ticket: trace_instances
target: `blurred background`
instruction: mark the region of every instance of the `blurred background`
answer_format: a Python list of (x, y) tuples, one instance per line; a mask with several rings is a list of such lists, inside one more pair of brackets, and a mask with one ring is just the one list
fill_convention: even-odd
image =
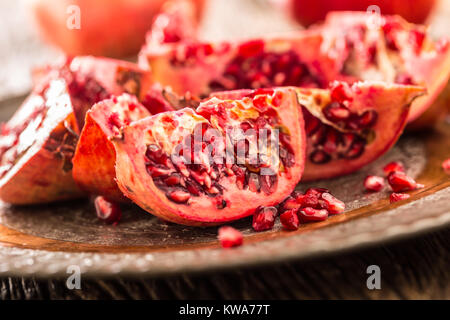
[[(71, 55), (86, 54), (102, 55), (132, 59), (144, 41), (145, 33), (151, 25), (152, 19), (165, 0), (17, 0), (15, 1), (0, 1), (0, 65), (0, 100), (25, 94), (31, 87), (30, 71), (33, 67), (53, 61), (64, 52)], [(306, 0), (191, 0), (196, 3), (201, 13), (201, 37), (210, 40), (244, 38), (302, 28), (320, 21), (329, 10), (364, 10), (370, 5), (379, 5), (382, 14), (400, 14), (410, 21), (418, 23), (430, 23), (432, 31), (436, 36), (449, 33), (448, 22), (450, 15), (449, 0), (316, 0), (312, 3)], [(76, 25), (77, 8), (79, 8), (79, 29), (69, 29), (66, 24)]]

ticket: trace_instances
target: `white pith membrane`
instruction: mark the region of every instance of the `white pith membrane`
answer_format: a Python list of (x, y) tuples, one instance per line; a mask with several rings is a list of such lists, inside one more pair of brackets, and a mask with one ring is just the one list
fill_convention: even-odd
[[(258, 205), (275, 205), (288, 196), (300, 179), (302, 171), (304, 138), (301, 132), (302, 119), (298, 106), (295, 93), (292, 89), (275, 90), (273, 95), (263, 94), (236, 100), (224, 100), (213, 98), (201, 104), (196, 113), (191, 109), (183, 109), (179, 111), (159, 114), (133, 123), (123, 128), (122, 138), (113, 140), (116, 150), (116, 172), (118, 185), (124, 194), (146, 210), (174, 222), (189, 224), (207, 224), (229, 221), (251, 214)], [(251, 135), (244, 139), (239, 134), (249, 132), (260, 134), (266, 129), (268, 143), (256, 146), (252, 144)], [(253, 104), (254, 99), (260, 101), (265, 100), (268, 106), (266, 110), (256, 108)], [(280, 143), (275, 143), (276, 134), (274, 129), (279, 129)], [(299, 151), (294, 151), (290, 144), (299, 146)], [(271, 105), (274, 98), (277, 102), (280, 106)], [(133, 166), (125, 171), (125, 164)], [(190, 161), (192, 149), (194, 162)]]

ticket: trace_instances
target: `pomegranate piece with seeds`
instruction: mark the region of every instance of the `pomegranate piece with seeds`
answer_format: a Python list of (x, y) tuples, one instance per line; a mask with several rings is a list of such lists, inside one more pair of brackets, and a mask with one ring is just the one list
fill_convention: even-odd
[(72, 158), (78, 136), (84, 123), (85, 112), (95, 103), (116, 94), (127, 92), (140, 96), (142, 92), (146, 91), (150, 82), (150, 73), (139, 68), (134, 64), (111, 59), (88, 57), (77, 57), (37, 70), (34, 74), (34, 88), (32, 93), (22, 106), (5, 126), (0, 138), (0, 160), (1, 164), (0, 189), (0, 197), (3, 201), (15, 204), (23, 204), (44, 203), (83, 196), (83, 192), (79, 190), (72, 178)]
[[(424, 93), (423, 88), (411, 86), (392, 85), (380, 83), (358, 82), (350, 86), (345, 86), (345, 94), (332, 94), (330, 90), (318, 89), (297, 89), (299, 101), (302, 106), (305, 119), (305, 129), (307, 136), (307, 159), (303, 181), (314, 180), (339, 176), (353, 172), (376, 159), (390, 149), (399, 137), (406, 123), (410, 103), (418, 96)], [(337, 87), (337, 82), (332, 86)]]
[(122, 126), (150, 115), (150, 112), (142, 105), (138, 102), (137, 98), (124, 93), (123, 95), (111, 99), (105, 100), (95, 105), (87, 112), (84, 126), (79, 138), (73, 159), (72, 158), (73, 167), (72, 171), (73, 177), (77, 184), (84, 190), (89, 193), (96, 195), (101, 195), (111, 200), (122, 202), (127, 200), (120, 190), (119, 190), (115, 181), (115, 151), (110, 139), (119, 134)]
[(288, 230), (296, 230), (299, 228), (300, 222), (297, 211), (299, 210), (293, 209), (283, 212), (280, 216), (280, 221), (283, 227), (284, 228)]
[(78, 132), (79, 132), (67, 83), (64, 79), (57, 79), (46, 82), (44, 88), (36, 88), (8, 122), (2, 127), (0, 139), (0, 198), (6, 202), (19, 205), (50, 202), (80, 197), (84, 194), (78, 189), (72, 178), (70, 161), (75, 147)]
[(243, 236), (241, 232), (232, 227), (228, 226), (223, 226), (219, 228), (218, 233), (218, 238), (223, 248), (230, 248), (240, 246), (243, 244)]
[[(408, 121), (415, 120), (434, 104), (423, 118), (422, 124), (440, 114), (444, 110), (438, 96), (447, 94), (445, 88), (450, 76), (450, 49), (446, 41), (433, 42), (423, 26), (409, 24), (398, 16), (385, 16), (380, 18), (380, 28), (367, 28), (367, 13), (354, 12), (330, 13), (324, 24), (313, 29), (295, 33), (285, 37), (255, 39), (244, 41), (206, 43), (193, 40), (180, 41), (168, 47), (164, 45), (156, 48), (148, 43), (140, 52), (140, 65), (151, 66), (155, 79), (166, 85), (172, 86), (177, 93), (181, 94), (187, 91), (199, 96), (205, 96), (215, 91), (283, 86), (315, 87), (326, 88), (331, 81), (340, 80), (351, 84), (358, 81), (381, 80), (392, 83), (426, 86), (430, 94), (422, 97), (413, 103)], [(348, 97), (348, 87), (339, 83), (332, 91), (333, 99), (339, 102)], [(345, 108), (332, 108), (330, 114), (347, 119), (348, 113)], [(317, 152), (316, 159), (327, 159), (325, 154)], [(367, 119), (373, 119), (372, 114), (367, 114)]]
[(423, 188), (423, 185), (416, 183), (416, 181), (402, 172), (393, 172), (391, 173), (390, 173), (387, 179), (389, 184), (394, 192), (398, 192), (409, 191), (421, 188)]
[[(174, 43), (160, 43), (152, 30), (139, 55), (139, 64), (152, 70), (155, 79), (164, 85), (171, 86), (177, 94), (182, 94), (188, 91), (198, 96), (206, 96), (213, 91), (240, 89), (255, 89), (261, 87), (284, 86), (292, 85), (297, 86), (302, 85), (315, 87), (325, 85), (321, 79), (321, 69), (315, 66), (318, 59), (321, 41), (321, 35), (317, 33), (299, 33), (294, 37), (263, 39), (256, 39), (245, 41), (208, 43), (199, 41), (189, 32)], [(176, 25), (178, 17), (165, 15), (169, 25)], [(189, 19), (184, 19), (183, 29), (192, 30), (193, 26), (189, 26)], [(155, 24), (152, 29), (161, 34), (161, 28)]]
[(404, 166), (402, 163), (395, 161), (388, 163), (383, 169), (385, 176), (387, 177), (390, 173), (395, 172), (403, 172), (404, 174), (405, 170)]
[[(244, 94), (236, 93), (236, 99), (223, 99), (216, 97), (203, 101), (195, 112), (188, 108), (176, 111), (162, 113), (136, 121), (122, 128), (121, 135), (112, 139), (116, 154), (116, 177), (119, 188), (125, 195), (145, 210), (166, 220), (187, 225), (205, 225), (218, 224), (252, 215), (258, 207), (270, 207), (278, 204), (290, 194), (302, 176), (305, 147), (302, 114), (299, 107), (295, 90), (291, 88), (280, 88), (266, 92), (250, 91)], [(264, 96), (267, 104), (262, 108), (253, 101), (258, 101)]]
[(99, 220), (101, 220), (106, 223), (111, 224), (117, 224), (120, 220), (122, 216), (122, 211), (120, 207), (117, 203), (111, 202), (101, 196), (96, 197), (94, 202), (97, 216)]
[(431, 38), (425, 26), (410, 24), (399, 16), (380, 16), (380, 25), (368, 28), (366, 12), (332, 12), (327, 15), (324, 23), (318, 30), (324, 37), (321, 53), (325, 54), (332, 62), (327, 65), (326, 72), (331, 80), (344, 80), (350, 83), (355, 81), (375, 79), (402, 84), (413, 84), (427, 87), (428, 94), (413, 102), (408, 118), (408, 122), (415, 122), (411, 124), (416, 128), (431, 124), (440, 117), (445, 110), (443, 99), (447, 94), (446, 89), (450, 76), (450, 49), (447, 44), (441, 48), (440, 43), (447, 42), (446, 37), (436, 42)]
[(277, 209), (274, 207), (259, 207), (253, 215), (253, 217), (252, 226), (255, 231), (263, 231), (272, 229), (274, 225), (276, 216), (277, 216)]
[(393, 192), (395, 193), (391, 193), (390, 198), (390, 203), (394, 203), (395, 202), (404, 200), (410, 198), (410, 196), (409, 194), (401, 193), (397, 193)]
[[(301, 181), (308, 181), (339, 176), (353, 172), (376, 159), (389, 150), (399, 137), (406, 123), (410, 103), (418, 96), (424, 93), (424, 89), (419, 87), (388, 84), (377, 82), (359, 82), (347, 87), (348, 91), (345, 96), (347, 100), (343, 102), (337, 102), (332, 99), (331, 90), (295, 88), (297, 95), (305, 120), (305, 130), (307, 137), (307, 155), (305, 172)], [(212, 93), (211, 96), (226, 99), (231, 99), (248, 94), (248, 90), (238, 90)], [(329, 110), (336, 108), (346, 109), (349, 114), (346, 119), (337, 120)], [(260, 91), (266, 91), (272, 89), (256, 89)], [(339, 84), (333, 83), (334, 88)]]
[(381, 191), (384, 187), (385, 181), (384, 183), (384, 178), (377, 176), (372, 176), (370, 175), (366, 177), (364, 181), (364, 186), (367, 191), (370, 191), (377, 192)]
[(87, 56), (76, 57), (71, 61), (69, 66), (70, 72), (61, 71), (71, 79), (69, 88), (76, 108), (75, 113), (80, 130), (83, 127), (86, 113), (94, 104), (115, 95), (119, 95), (125, 93), (136, 96), (141, 101), (150, 89), (153, 81), (150, 72), (139, 67), (136, 64), (124, 61), (106, 58), (102, 58)]

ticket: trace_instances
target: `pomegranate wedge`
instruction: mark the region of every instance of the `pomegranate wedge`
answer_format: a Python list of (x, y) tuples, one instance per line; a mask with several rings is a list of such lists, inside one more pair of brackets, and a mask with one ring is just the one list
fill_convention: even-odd
[(73, 175), (74, 179), (81, 188), (87, 192), (96, 195), (101, 195), (110, 200), (124, 202), (126, 199), (118, 188), (115, 179), (115, 151), (110, 139), (119, 133), (120, 127), (150, 115), (150, 113), (144, 106), (140, 104), (136, 98), (125, 93), (124, 95), (103, 101), (95, 105), (87, 112), (86, 117), (85, 124), (80, 136), (73, 159)]
[[(344, 82), (335, 82), (329, 90), (321, 89), (293, 88), (297, 93), (299, 103), (302, 107), (305, 123), (305, 131), (307, 139), (307, 156), (305, 170), (302, 181), (314, 180), (339, 176), (353, 172), (376, 159), (390, 149), (400, 136), (407, 121), (410, 105), (414, 99), (426, 92), (423, 88), (415, 86), (409, 86), (368, 81), (355, 83), (351, 86)], [(247, 95), (251, 90), (237, 90), (212, 93), (211, 96), (230, 99)], [(273, 89), (257, 89), (261, 91)]]
[(205, 96), (212, 92), (239, 89), (253, 89), (263, 87), (290, 86), (327, 88), (330, 82), (338, 80), (350, 83), (367, 80), (427, 87), (428, 94), (413, 102), (407, 122), (415, 122), (410, 126), (416, 128), (431, 124), (445, 112), (445, 105), (450, 99), (450, 91), (448, 85), (450, 74), (450, 47), (447, 39), (432, 41), (424, 26), (411, 24), (396, 16), (382, 16), (378, 19), (361, 12), (336, 12), (328, 14), (325, 24), (281, 37), (264, 38), (245, 41), (206, 43), (191, 39), (161, 46), (149, 45), (143, 47), (140, 53), (139, 64), (152, 69), (155, 80), (172, 87), (177, 93), (182, 94), (189, 90), (193, 95)]
[(77, 125), (67, 84), (63, 79), (51, 80), (42, 91), (34, 91), (9, 121), (2, 126), (0, 141), (0, 197), (3, 201), (13, 204), (24, 204), (43, 203), (79, 197), (83, 194), (76, 186), (72, 179), (70, 160), (75, 146)]
[(332, 90), (314, 89), (298, 89), (299, 95), (299, 102), (303, 107), (307, 140), (307, 159), (303, 181), (334, 177), (351, 173), (372, 162), (390, 149), (400, 136), (407, 122), (408, 113), (413, 100), (426, 92), (423, 88), (415, 86), (408, 86), (378, 82), (357, 82), (347, 88), (347, 96), (343, 97), (335, 93), (340, 91), (342, 86), (346, 87), (345, 83), (336, 83)]
[(181, 224), (202, 226), (227, 222), (250, 215), (260, 206), (276, 205), (289, 195), (301, 178), (305, 154), (305, 140), (303, 128), (303, 118), (298, 104), (295, 90), (289, 88), (258, 92), (254, 92), (238, 100), (212, 98), (202, 102), (196, 111), (187, 108), (178, 111), (161, 113), (132, 123), (122, 128), (122, 134), (112, 140), (116, 150), (116, 174), (118, 186), (125, 195), (145, 210), (167, 220)]
[(450, 48), (448, 38), (443, 38), (438, 41), (433, 41), (429, 35), (425, 26), (410, 24), (399, 16), (370, 17), (364, 12), (334, 12), (329, 14), (320, 30), (324, 37), (324, 41), (322, 49), (334, 63), (335, 67), (329, 75), (330, 80), (339, 79), (351, 82), (359, 80), (381, 80), (402, 84), (419, 85), (427, 88), (428, 94), (419, 98), (412, 104), (407, 122), (413, 122), (423, 115), (422, 119), (414, 123), (414, 127), (420, 127), (436, 120), (446, 110), (442, 103), (446, 103), (450, 97), (450, 90), (448, 86), (450, 75)]

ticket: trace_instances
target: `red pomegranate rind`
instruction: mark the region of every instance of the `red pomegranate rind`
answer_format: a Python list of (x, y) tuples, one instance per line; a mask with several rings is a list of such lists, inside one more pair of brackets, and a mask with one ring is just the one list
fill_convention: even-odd
[(100, 102), (95, 105), (87, 112), (84, 126), (80, 136), (74, 156), (72, 160), (73, 166), (72, 172), (74, 179), (82, 189), (91, 194), (98, 195), (102, 195), (110, 200), (123, 202), (128, 200), (119, 189), (115, 180), (115, 151), (110, 139), (120, 133), (120, 127), (122, 126), (151, 115), (144, 106), (140, 104), (136, 98), (127, 94), (122, 94), (124, 95)]
[(367, 176), (364, 181), (364, 186), (367, 191), (369, 191), (378, 192), (382, 190), (384, 186), (384, 178), (377, 176)]
[[(439, 99), (440, 95), (447, 96), (446, 89), (450, 76), (450, 49), (446, 38), (433, 42), (424, 26), (411, 24), (398, 16), (383, 16), (377, 21), (371, 21), (366, 12), (334, 12), (328, 14), (321, 31), (325, 38), (323, 50), (335, 63), (335, 75), (330, 79), (343, 79), (348, 81), (381, 79), (390, 82), (421, 85), (427, 88), (429, 94), (416, 100), (412, 105), (408, 119), (409, 123), (416, 120)], [(439, 115), (439, 110), (429, 110), (427, 114)], [(444, 110), (437, 104), (430, 109), (439, 109)], [(428, 120), (434, 120), (425, 115)]]
[(117, 224), (120, 220), (122, 216), (122, 211), (119, 204), (110, 201), (101, 196), (95, 198), (94, 203), (98, 219), (106, 223), (111, 224)]
[(392, 203), (408, 199), (409, 197), (410, 199), (410, 194), (398, 193), (392, 192), (390, 196), (390, 203)]
[(3, 201), (13, 204), (21, 205), (50, 202), (80, 197), (84, 194), (78, 189), (72, 178), (70, 160), (73, 155), (78, 129), (67, 85), (63, 79), (50, 81), (42, 92), (34, 91), (2, 129), (2, 134), (0, 138), (0, 197)]
[[(424, 89), (420, 87), (389, 84), (378, 82), (357, 82), (350, 87), (352, 94), (351, 101), (339, 102), (331, 100), (330, 90), (297, 88), (299, 102), (304, 108), (307, 139), (307, 161), (303, 181), (335, 177), (353, 172), (376, 159), (387, 151), (396, 141), (402, 132), (406, 123), (410, 104), (417, 97), (424, 93)], [(347, 110), (347, 115), (343, 118), (338, 118), (344, 114), (340, 109)]]
[[(145, 210), (167, 220), (177, 223), (191, 225), (206, 225), (217, 224), (238, 219), (253, 214), (257, 207), (277, 205), (290, 194), (300, 179), (303, 169), (304, 149), (303, 121), (294, 90), (288, 88), (275, 90), (273, 94), (281, 92), (282, 99), (278, 106), (270, 105), (274, 95), (265, 94), (269, 107), (264, 111), (256, 109), (253, 103), (253, 98), (247, 97), (241, 100), (222, 100), (214, 98), (201, 103), (197, 113), (190, 109), (163, 113), (137, 121), (123, 128), (122, 137), (113, 140), (116, 151), (116, 176), (119, 187), (125, 195)], [(250, 124), (262, 126), (264, 118), (273, 123), (272, 128), (279, 127), (285, 136), (279, 144), (281, 150), (278, 162), (273, 162), (277, 167), (268, 167), (273, 174), (263, 174), (262, 167), (256, 167), (246, 162), (250, 157), (245, 156), (245, 165), (237, 163), (220, 166), (213, 162), (202, 162), (201, 166), (193, 164), (184, 164), (179, 153), (172, 154), (178, 147), (186, 144), (186, 137), (191, 137), (196, 128), (205, 128), (210, 126), (220, 134), (213, 139), (206, 140), (206, 146), (211, 146), (211, 141), (218, 142), (219, 146), (215, 145), (213, 150), (220, 150), (223, 132), (230, 138), (225, 128)], [(232, 158), (236, 162), (238, 154), (233, 153)]]
[(243, 244), (243, 236), (241, 232), (232, 227), (228, 226), (224, 226), (219, 228), (218, 233), (218, 238), (223, 248), (230, 248), (240, 246)]
[(150, 89), (153, 82), (150, 72), (142, 69), (135, 64), (130, 62), (106, 58), (101, 58), (89, 56), (83, 56), (81, 57), (75, 57), (70, 63), (70, 72), (73, 78), (70, 84), (71, 95), (76, 108), (75, 113), (80, 129), (83, 125), (86, 112), (96, 103), (112, 96), (117, 96), (123, 93), (127, 93), (136, 96), (139, 100), (143, 100)]
[(296, 230), (299, 228), (300, 222), (298, 217), (297, 210), (293, 209), (286, 211), (280, 215), (280, 221), (284, 229), (289, 230)]

